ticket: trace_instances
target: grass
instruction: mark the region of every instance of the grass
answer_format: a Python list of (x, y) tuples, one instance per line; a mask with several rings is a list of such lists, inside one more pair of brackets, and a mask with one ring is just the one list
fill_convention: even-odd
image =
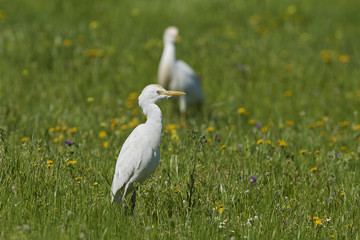
[[(359, 109), (360, 97), (359, 20), (359, 3), (355, 1), (268, 1), (264, 2), (246, 1), (160, 1), (36, 1), (0, 1), (0, 99), (1, 105), (0, 126), (1, 130), (0, 153), (0, 239), (184, 239), (359, 239), (360, 210), (359, 181), (360, 128)], [(178, 25), (182, 39), (177, 46), (177, 56), (190, 64), (201, 77), (206, 100), (202, 115), (190, 108), (187, 129), (179, 127), (178, 105), (170, 101), (159, 104), (163, 112), (164, 128), (161, 150), (161, 161), (154, 175), (139, 187), (136, 223), (131, 215), (123, 216), (121, 208), (110, 204), (110, 187), (117, 156), (125, 139), (136, 125), (145, 121), (135, 99), (145, 85), (156, 82), (157, 67), (162, 50), (162, 33), (168, 25)], [(64, 140), (73, 142), (71, 146), (65, 145)]]

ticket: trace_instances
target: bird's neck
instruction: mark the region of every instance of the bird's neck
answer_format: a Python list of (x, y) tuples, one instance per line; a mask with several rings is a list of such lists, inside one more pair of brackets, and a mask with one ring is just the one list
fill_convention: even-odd
[(165, 42), (163, 51), (162, 55), (161, 60), (164, 59), (168, 60), (169, 61), (174, 62), (176, 58), (175, 45), (174, 43), (166, 43)]
[(158, 80), (159, 84), (166, 88), (168, 88), (171, 76), (171, 71), (176, 58), (175, 53), (175, 45), (172, 43), (165, 43), (158, 70)]
[(153, 129), (155, 132), (159, 132), (161, 137), (162, 127), (162, 114), (160, 108), (155, 104), (148, 104), (143, 108), (143, 112), (147, 117), (146, 125)]

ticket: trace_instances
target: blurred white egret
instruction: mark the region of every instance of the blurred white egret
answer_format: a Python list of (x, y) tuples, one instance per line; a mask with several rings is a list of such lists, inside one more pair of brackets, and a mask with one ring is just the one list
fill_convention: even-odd
[(139, 104), (147, 118), (146, 122), (136, 127), (129, 136), (124, 143), (118, 157), (111, 189), (111, 202), (120, 203), (120, 199), (123, 204), (123, 208), (125, 208), (125, 197), (130, 193), (134, 191), (132, 198), (133, 211), (135, 206), (136, 194), (134, 183), (141, 183), (151, 175), (156, 169), (160, 159), (160, 149), (162, 126), (162, 114), (160, 109), (155, 103), (157, 102), (175, 95), (182, 95), (186, 93), (175, 91), (167, 91), (159, 85), (155, 84), (152, 84), (145, 87), (139, 97)]
[(199, 79), (192, 68), (188, 64), (181, 60), (176, 59), (175, 47), (175, 43), (179, 36), (178, 33), (178, 28), (171, 26), (166, 29), (163, 36), (164, 47), (159, 66), (158, 71), (158, 83), (164, 87), (173, 90), (182, 91), (187, 94), (179, 97), (180, 104), (181, 122), (185, 125), (186, 113), (186, 108), (187, 104), (194, 104), (201, 105), (203, 101), (203, 94), (200, 83)]

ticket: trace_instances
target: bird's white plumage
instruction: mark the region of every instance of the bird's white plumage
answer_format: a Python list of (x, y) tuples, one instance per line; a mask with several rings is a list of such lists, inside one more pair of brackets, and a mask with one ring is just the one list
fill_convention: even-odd
[(173, 73), (173, 77), (174, 81), (171, 81), (169, 87), (171, 89), (186, 92), (186, 96), (185, 94), (184, 96), (186, 100), (186, 103), (191, 104), (201, 103), (203, 100), (203, 95), (200, 83), (198, 78), (193, 69), (185, 62), (181, 60), (176, 60), (174, 64)]
[(111, 190), (111, 202), (119, 202), (130, 193), (134, 190), (134, 182), (141, 183), (151, 175), (156, 169), (160, 159), (160, 149), (162, 126), (162, 116), (160, 108), (155, 103), (164, 99), (168, 98), (173, 95), (180, 95), (185, 93), (172, 91), (166, 91), (162, 86), (155, 84), (146, 86), (139, 97), (139, 104), (147, 118), (146, 122), (136, 127), (125, 141), (119, 154), (117, 161)]
[[(139, 183), (143, 182), (147, 178), (155, 171), (160, 159), (160, 144), (153, 149), (152, 145), (156, 145), (156, 142), (160, 143), (161, 139), (161, 132), (158, 134), (151, 133), (143, 123), (142, 125), (137, 126), (126, 140), (120, 152), (116, 165), (114, 177), (111, 189), (112, 193), (112, 201), (119, 201), (123, 197), (121, 189), (126, 187), (128, 183), (125, 196), (134, 190), (133, 185), (135, 181)], [(153, 140), (149, 139), (148, 134), (151, 134)], [(138, 147), (140, 146), (147, 146), (145, 147)]]
[(188, 64), (183, 61), (176, 59), (176, 54), (175, 43), (178, 36), (178, 29), (175, 27), (168, 27), (165, 31), (163, 36), (164, 46), (163, 52), (161, 57), (159, 66), (158, 71), (158, 80), (159, 84), (172, 90), (182, 91), (186, 93), (186, 95), (180, 97), (180, 110), (182, 114), (185, 114), (186, 108), (186, 104), (201, 104), (203, 101), (203, 94), (201, 86), (199, 79), (192, 68)]

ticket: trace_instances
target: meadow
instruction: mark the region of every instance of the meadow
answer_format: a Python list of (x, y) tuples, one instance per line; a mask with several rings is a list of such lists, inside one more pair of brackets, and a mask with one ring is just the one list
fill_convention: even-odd
[[(11, 1), (0, 0), (0, 239), (266, 239), (359, 239), (360, 211), (360, 27), (360, 1), (314, 1), (304, 0), (246, 1), (194, 0), (114, 1), (57, 0)], [(205, 99), (202, 113), (189, 108), (186, 129), (180, 125), (178, 103), (171, 101), (158, 103), (163, 113), (163, 131), (160, 163), (155, 173), (139, 187), (136, 212), (137, 222), (131, 214), (123, 214), (121, 207), (110, 204), (110, 187), (117, 157), (122, 144), (133, 129), (145, 119), (137, 103), (138, 94), (148, 84), (157, 82), (157, 69), (162, 50), (162, 36), (164, 29), (171, 25), (178, 26), (182, 40), (177, 45), (177, 57), (189, 63), (201, 78)]]

